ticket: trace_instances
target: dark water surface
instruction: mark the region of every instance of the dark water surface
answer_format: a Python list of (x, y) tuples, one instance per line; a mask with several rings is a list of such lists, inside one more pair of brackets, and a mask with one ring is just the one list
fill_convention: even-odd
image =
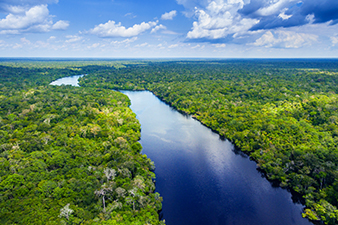
[(240, 225), (284, 225), (293, 224), (297, 225), (312, 224), (301, 216), (302, 205), (293, 203), (289, 192), (280, 188), (273, 187), (256, 169), (256, 163), (250, 160), (242, 154), (235, 153), (233, 145), (228, 141), (221, 140), (219, 136), (192, 118), (182, 115), (161, 101), (150, 92), (139, 92), (121, 91), (131, 99), (131, 108), (136, 114), (141, 124), (141, 143), (143, 147), (142, 153), (147, 155), (156, 164), (156, 191), (164, 197), (162, 213), (167, 225), (211, 225), (215, 224)]
[[(256, 163), (249, 160), (245, 155), (234, 152), (234, 146), (228, 141), (221, 140), (219, 136), (192, 118), (184, 116), (161, 101), (151, 93), (146, 91), (140, 92), (123, 91), (131, 100), (131, 108), (136, 114), (141, 124), (141, 143), (143, 147), (142, 153), (147, 155), (156, 164), (156, 191), (164, 197), (162, 213), (167, 225), (224, 225), (284, 225), (293, 224), (298, 225), (311, 224), (308, 220), (301, 218), (302, 205), (293, 203), (289, 192), (280, 188), (274, 188), (256, 169)], [(69, 84), (77, 87), (80, 75), (60, 79), (51, 83), (55, 85)]]

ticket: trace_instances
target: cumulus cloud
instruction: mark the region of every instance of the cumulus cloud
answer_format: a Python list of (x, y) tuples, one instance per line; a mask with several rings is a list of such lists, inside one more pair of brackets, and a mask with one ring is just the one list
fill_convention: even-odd
[(68, 43), (71, 43), (80, 41), (84, 38), (76, 35), (68, 35), (65, 37), (68, 39), (64, 42)]
[(53, 29), (65, 29), (69, 26), (69, 22), (61, 20), (54, 24), (53, 25), (52, 17), (49, 13), (48, 6), (45, 4), (41, 5), (37, 5), (27, 9), (23, 7), (19, 6), (14, 6), (10, 8), (10, 13), (7, 14), (6, 17), (0, 20), (0, 33), (5, 34), (18, 34), (28, 32), (47, 32)]
[(286, 20), (292, 17), (292, 15), (286, 15), (285, 12), (283, 12), (279, 14), (278, 17), (283, 18), (281, 19)]
[(171, 20), (177, 15), (177, 11), (175, 10), (173, 10), (167, 13), (164, 13), (161, 17), (162, 20)]
[(48, 40), (46, 41), (52, 41), (56, 39), (56, 37), (54, 36), (50, 36)]
[(224, 44), (212, 44), (214, 47), (219, 48), (225, 48), (226, 46), (226, 44), (222, 43)]
[(58, 0), (1, 0), (0, 3), (0, 12), (11, 13), (21, 13), (27, 10), (28, 9), (38, 5), (42, 5), (49, 4), (58, 3)]
[(338, 1), (326, 0), (268, 0), (181, 0), (177, 0), (178, 3), (183, 5), (188, 11), (194, 7), (193, 16), (197, 19), (193, 22), (191, 31), (186, 34), (189, 41), (205, 41), (214, 42), (215, 40), (232, 41), (245, 37), (251, 36), (257, 32), (276, 29), (302, 26), (308, 24), (318, 24), (325, 23), (331, 25), (338, 24)]
[(158, 25), (151, 30), (151, 33), (155, 33), (159, 30), (161, 29), (165, 29), (167, 28), (163, 25), (162, 24)]
[(204, 9), (195, 8), (195, 15), (197, 16), (198, 20), (193, 23), (192, 31), (188, 32), (187, 38), (192, 39), (204, 38), (211, 39), (218, 39), (227, 37), (228, 35), (232, 35), (236, 36), (244, 33), (254, 25), (258, 23), (259, 20), (248, 18), (243, 18), (236, 12), (243, 7), (244, 3), (242, 0), (233, 0), (229, 1), (223, 0), (216, 1), (211, 1), (208, 6)]
[(263, 16), (269, 16), (277, 14), (281, 11), (281, 9), (288, 5), (290, 2), (294, 2), (296, 0), (279, 0), (275, 1), (270, 1), (268, 5), (257, 10), (257, 14)]
[(52, 29), (57, 30), (66, 30), (68, 28), (69, 24), (69, 22), (67, 21), (59, 20), (59, 21), (55, 23), (52, 27)]
[(0, 29), (6, 30), (13, 29), (24, 29), (28, 28), (33, 25), (40, 24), (49, 23), (48, 19), (49, 13), (48, 8), (47, 10), (47, 5), (42, 5), (38, 6), (35, 6), (31, 8), (22, 15), (18, 15), (10, 14), (6, 16), (6, 18), (0, 20)]
[(275, 31), (274, 34), (270, 31), (268, 31), (264, 34), (252, 44), (255, 46), (273, 47), (282, 48), (298, 48), (302, 47), (306, 45), (311, 45), (312, 43), (317, 41), (318, 37), (317, 35), (301, 33), (297, 33), (292, 31)]
[(311, 23), (324, 23), (328, 22), (332, 25), (338, 23), (338, 14), (336, 13), (338, 9), (338, 1), (324, 0), (319, 1), (317, 0), (276, 0), (267, 2), (263, 0), (253, 0), (244, 6), (239, 12), (242, 16), (252, 18), (258, 19), (260, 22), (251, 28), (251, 30), (272, 29), (282, 27), (288, 27), (299, 26)]
[(92, 34), (96, 35), (100, 37), (131, 37), (136, 36), (148, 30), (157, 25), (157, 22), (153, 22), (151, 21), (147, 23), (143, 22), (140, 24), (135, 24), (134, 26), (127, 28), (121, 25), (121, 23), (116, 23), (115, 21), (109, 20), (108, 22), (104, 24), (100, 24), (94, 27), (93, 29), (89, 30), (89, 33)]

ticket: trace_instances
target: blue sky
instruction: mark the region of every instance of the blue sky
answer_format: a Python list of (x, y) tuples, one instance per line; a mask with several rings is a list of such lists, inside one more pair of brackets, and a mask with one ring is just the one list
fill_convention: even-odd
[(163, 58), (180, 57), (219, 58), (292, 57), (338, 57), (338, 0), (142, 0), (83, 0), (79, 1), (71, 0), (0, 0), (0, 57), (91, 57), (114, 58)]

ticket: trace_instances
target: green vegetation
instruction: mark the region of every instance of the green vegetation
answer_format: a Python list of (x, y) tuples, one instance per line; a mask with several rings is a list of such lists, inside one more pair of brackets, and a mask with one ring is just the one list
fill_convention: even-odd
[(126, 65), (126, 68), (116, 69), (101, 69), (82, 78), (80, 85), (88, 87), (97, 87), (109, 89), (150, 90), (163, 100), (182, 112), (192, 115), (204, 124), (230, 140), (257, 162), (259, 168), (264, 171), (268, 179), (279, 182), (280, 186), (287, 188), (303, 196), (307, 207), (303, 216), (313, 220), (321, 220), (326, 224), (338, 224), (338, 174), (337, 170), (338, 158), (338, 113), (337, 109), (338, 101), (338, 60), (225, 60), (223, 61), (205, 61), (149, 62), (147, 66), (141, 65)]
[[(125, 95), (111, 90), (65, 86), (50, 86), (49, 83), (56, 78), (89, 72), (81, 68), (70, 65), (60, 69), (59, 62), (54, 68), (52, 63), (42, 68), (38, 63), (31, 66), (0, 66), (0, 209), (0, 224), (7, 224), (160, 224), (158, 213), (162, 206), (162, 199), (158, 193), (154, 193), (155, 187), (153, 180), (155, 176), (153, 172), (154, 164), (144, 155), (140, 154), (142, 146), (137, 142), (140, 137), (140, 125), (129, 107), (130, 101)], [(112, 66), (100, 66), (107, 69)]]
[[(5, 224), (19, 223), (24, 224), (57, 224), (61, 222), (65, 224), (159, 224), (157, 211), (161, 209), (161, 197), (154, 192), (153, 174), (150, 170), (153, 166), (150, 160), (140, 154), (141, 147), (139, 143), (140, 125), (128, 107), (129, 101), (125, 96), (110, 89), (150, 90), (160, 98), (180, 111), (192, 115), (204, 124), (230, 140), (253, 159), (269, 179), (303, 196), (306, 206), (303, 216), (313, 220), (321, 220), (326, 224), (338, 224), (338, 152), (337, 148), (338, 138), (338, 60), (239, 60), (197, 61), (168, 61), (148, 62), (144, 61), (112, 62), (87, 61), (59, 62), (2, 62), (0, 66), (0, 161), (0, 196), (1, 200), (0, 223)], [(57, 78), (77, 74), (88, 74), (80, 79), (81, 88), (62, 86), (58, 88), (47, 85)]]

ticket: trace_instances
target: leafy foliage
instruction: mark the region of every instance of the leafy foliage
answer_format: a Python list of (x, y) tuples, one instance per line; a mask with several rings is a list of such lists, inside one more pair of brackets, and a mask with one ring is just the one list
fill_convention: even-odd
[(207, 61), (149, 62), (148, 66), (140, 65), (128, 65), (122, 69), (113, 69), (98, 71), (81, 79), (81, 86), (120, 89), (141, 90), (148, 89), (160, 98), (183, 113), (190, 114), (204, 124), (230, 140), (257, 162), (259, 168), (265, 172), (268, 179), (279, 182), (280, 186), (287, 188), (303, 196), (307, 207), (303, 215), (312, 220), (321, 220), (327, 224), (338, 224), (337, 206), (338, 192), (337, 170), (338, 156), (337, 146), (338, 140), (338, 114), (337, 109), (338, 95), (338, 60), (225, 60), (223, 61)]
[(146, 156), (140, 154), (141, 146), (138, 142), (140, 135), (140, 126), (129, 106), (130, 102), (128, 98), (121, 93), (109, 90), (66, 86), (52, 86), (46, 85), (58, 76), (75, 74), (74, 69), (4, 67), (0, 67), (1, 92), (0, 126), (0, 224), (160, 224), (158, 212), (162, 207), (161, 203), (162, 199), (158, 193), (154, 193), (155, 187), (153, 180), (156, 176), (150, 170), (153, 164)]

